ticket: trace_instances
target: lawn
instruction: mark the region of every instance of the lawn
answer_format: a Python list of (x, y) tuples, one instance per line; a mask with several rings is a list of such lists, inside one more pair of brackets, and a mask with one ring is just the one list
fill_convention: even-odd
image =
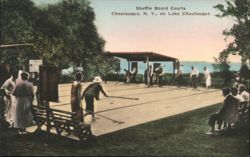
[(79, 155), (84, 156), (147, 156), (199, 156), (240, 157), (249, 156), (249, 129), (243, 129), (234, 131), (218, 136), (209, 136), (204, 133), (208, 130), (207, 122), (209, 115), (218, 110), (219, 104), (215, 105), (185, 113), (143, 124), (108, 134), (97, 137), (94, 141), (82, 143), (69, 139), (52, 136), (48, 146), (44, 145), (46, 137), (45, 133), (41, 132), (37, 134), (32, 134), (21, 136), (16, 135), (15, 130), (1, 131), (0, 136), (0, 155), (48, 155), (70, 155), (75, 156)]

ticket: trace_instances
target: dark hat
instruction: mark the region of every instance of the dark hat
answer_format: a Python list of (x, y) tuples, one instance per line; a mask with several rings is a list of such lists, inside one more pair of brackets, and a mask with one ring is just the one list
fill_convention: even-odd
[(75, 75), (75, 79), (79, 81), (82, 79), (83, 75), (81, 72), (77, 72)]
[(27, 80), (28, 78), (28, 74), (26, 72), (22, 72), (24, 73), (21, 73), (21, 76), (22, 80)]

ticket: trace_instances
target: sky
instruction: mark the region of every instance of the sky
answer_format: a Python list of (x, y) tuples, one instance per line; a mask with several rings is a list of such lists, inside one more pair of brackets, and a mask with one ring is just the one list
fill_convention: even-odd
[[(214, 62), (213, 57), (217, 57), (222, 50), (226, 48), (226, 46), (232, 39), (225, 40), (225, 36), (221, 35), (223, 30), (231, 28), (233, 23), (233, 20), (229, 18), (219, 18), (214, 16), (220, 12), (212, 7), (225, 1), (221, 0), (91, 0), (91, 6), (95, 12), (96, 18), (95, 22), (99, 34), (106, 42), (105, 47), (105, 51), (118, 52), (149, 51), (158, 53), (178, 58), (182, 61), (205, 61)], [(55, 3), (61, 0), (32, 0), (37, 4)], [(209, 13), (209, 15), (182, 15), (183, 12), (190, 12)], [(132, 13), (140, 13), (140, 16), (122, 15), (113, 15), (116, 13)], [(236, 56), (230, 56), (229, 60), (232, 62), (240, 62), (240, 57)], [(164, 7), (164, 10), (156, 10), (155, 7)], [(143, 11), (148, 14), (144, 16)], [(179, 13), (179, 15), (172, 15), (175, 13)], [(144, 10), (139, 9), (139, 7), (144, 8)], [(166, 14), (161, 16), (160, 13)]]

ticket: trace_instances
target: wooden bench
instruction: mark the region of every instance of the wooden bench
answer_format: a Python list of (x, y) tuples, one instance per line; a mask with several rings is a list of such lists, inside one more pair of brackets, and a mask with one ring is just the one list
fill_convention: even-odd
[(46, 108), (44, 107), (40, 107), (32, 105), (32, 109), (31, 109), (33, 116), (33, 118), (36, 123), (38, 128), (37, 128), (35, 132), (42, 129), (43, 124), (44, 125), (52, 129), (52, 128), (56, 130), (57, 135), (61, 136), (63, 132), (73, 135), (79, 138), (80, 142), (81, 141), (85, 140), (93, 136), (91, 130), (91, 126), (82, 122), (77, 121), (73, 118), (76, 113), (74, 112), (69, 112), (61, 110), (49, 108), (48, 111), (48, 119), (47, 121), (46, 112)]

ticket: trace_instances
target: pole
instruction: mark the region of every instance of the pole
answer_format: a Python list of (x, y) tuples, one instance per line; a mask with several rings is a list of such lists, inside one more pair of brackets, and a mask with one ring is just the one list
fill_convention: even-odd
[[(147, 55), (147, 81), (148, 89), (150, 86), (150, 78), (149, 65), (149, 57)], [(151, 70), (152, 70), (152, 69), (151, 68)]]
[(130, 61), (128, 60), (127, 59), (128, 63), (128, 70), (130, 73)]
[(94, 114), (103, 118), (110, 120), (114, 123), (122, 124), (126, 122), (122, 121), (118, 121), (107, 117), (102, 115), (98, 114), (95, 112), (85, 111), (87, 110), (83, 109), (82, 110), (87, 112), (91, 114), (93, 113)]
[(126, 99), (135, 100), (139, 100), (139, 98), (132, 98), (120, 96), (110, 96), (107, 98), (117, 98)]
[(174, 60), (173, 63), (173, 75), (172, 82), (175, 81), (175, 72), (176, 64), (176, 60)]
[(47, 124), (47, 128), (46, 133), (47, 131), (47, 137), (46, 142), (48, 145), (50, 133), (50, 119), (49, 115), (50, 117), (49, 113), (50, 115), (49, 107), (50, 109), (49, 105), (49, 101), (45, 100), (46, 108), (46, 116)]
[(130, 83), (131, 79), (130, 81), (130, 62), (131, 61), (127, 60), (128, 62), (128, 66), (127, 77), (126, 75), (127, 79), (126, 77), (126, 83)]

